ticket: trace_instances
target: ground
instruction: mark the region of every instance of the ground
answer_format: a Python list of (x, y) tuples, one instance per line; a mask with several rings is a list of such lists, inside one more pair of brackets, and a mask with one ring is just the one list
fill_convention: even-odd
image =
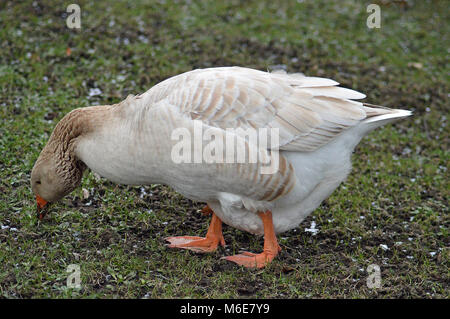
[[(381, 28), (367, 28), (367, 1), (261, 1), (129, 1), (77, 1), (81, 9), (81, 29), (68, 29), (65, 1), (1, 1), (0, 8), (0, 267), (0, 297), (13, 298), (96, 298), (384, 298), (449, 298), (449, 199), (448, 58), (449, 10), (446, 1), (375, 1), (381, 8)], [(52, 207), (47, 217), (41, 223), (35, 217), (35, 203), (29, 184), (31, 168), (56, 123), (70, 110), (90, 105), (118, 103), (129, 94), (142, 93), (161, 80), (192, 69), (226, 65), (237, 65), (266, 70), (278, 65), (288, 71), (333, 78), (343, 85), (367, 93), (366, 102), (415, 111), (413, 117), (374, 131), (360, 143), (353, 156), (353, 171), (347, 180), (310, 216), (297, 228), (278, 237), (283, 251), (266, 269), (249, 271), (219, 258), (244, 249), (257, 252), (262, 249), (263, 239), (224, 225), (224, 234), (227, 246), (210, 255), (200, 255), (189, 251), (168, 249), (163, 239), (168, 236), (205, 234), (210, 219), (199, 212), (203, 205), (186, 199), (166, 186), (132, 187), (115, 185), (89, 172), (85, 174), (81, 187)], [(81, 289), (67, 287), (68, 264), (80, 265)], [(366, 285), (375, 274), (370, 272), (372, 264), (380, 266), (380, 288)]]

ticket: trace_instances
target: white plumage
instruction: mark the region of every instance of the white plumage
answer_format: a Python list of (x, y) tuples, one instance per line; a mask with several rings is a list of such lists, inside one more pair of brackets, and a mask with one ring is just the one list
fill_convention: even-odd
[[(389, 121), (410, 115), (409, 111), (396, 111), (370, 108), (379, 112), (368, 119), (364, 104), (350, 100), (365, 98), (363, 94), (349, 89), (338, 87), (334, 80), (277, 73), (270, 73), (239, 67), (226, 67), (191, 71), (174, 77), (162, 82), (140, 96), (130, 97), (122, 104), (124, 118), (117, 118), (114, 126), (105, 126), (102, 133), (80, 141), (77, 151), (80, 157), (87, 165), (107, 178), (120, 183), (131, 184), (161, 183), (171, 185), (179, 192), (192, 199), (207, 202), (217, 215), (226, 223), (234, 227), (257, 234), (263, 234), (262, 224), (252, 207), (272, 209), (275, 231), (279, 233), (294, 228), (313, 210), (345, 179), (351, 168), (350, 155), (361, 138), (371, 130)], [(228, 128), (280, 128), (280, 144), (272, 147), (280, 149), (280, 156), (286, 160), (286, 169), (273, 176), (258, 174), (259, 165), (249, 165), (239, 171), (239, 164), (175, 164), (170, 158), (172, 146), (171, 131), (184, 126), (193, 132), (193, 120), (202, 121), (205, 125), (224, 131)], [(270, 197), (277, 192), (281, 194), (276, 198)], [(292, 189), (288, 192), (283, 192), (288, 187)]]
[[(411, 115), (409, 111), (370, 106), (353, 100), (365, 98), (364, 94), (341, 87), (333, 80), (279, 72), (269, 73), (241, 67), (223, 67), (191, 71), (165, 80), (139, 96), (130, 96), (118, 105), (104, 107), (103, 120), (95, 122), (98, 126), (79, 137), (74, 149), (77, 157), (94, 171), (115, 182), (136, 185), (159, 183), (170, 185), (177, 191), (191, 199), (206, 202), (220, 220), (234, 227), (256, 234), (264, 234), (263, 220), (257, 212), (272, 211), (274, 233), (280, 233), (294, 228), (324, 200), (346, 177), (351, 169), (351, 154), (362, 137), (375, 128), (387, 123)], [(199, 121), (217, 136), (225, 138), (227, 129), (279, 129), (279, 142), (262, 150), (259, 145), (248, 143), (248, 137), (238, 131), (233, 133), (235, 139), (247, 142), (243, 144), (250, 151), (268, 155), (279, 151), (279, 170), (274, 174), (261, 174), (262, 163), (245, 164), (233, 163), (175, 163), (171, 155), (175, 142), (172, 135), (175, 129), (183, 128), (195, 136), (195, 121)], [(171, 243), (177, 246), (181, 241), (174, 238)]]

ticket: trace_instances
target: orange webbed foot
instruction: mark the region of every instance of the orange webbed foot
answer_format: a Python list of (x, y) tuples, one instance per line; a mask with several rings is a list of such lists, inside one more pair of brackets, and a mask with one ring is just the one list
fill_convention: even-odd
[(225, 244), (223, 237), (219, 238), (206, 237), (188, 236), (180, 236), (176, 237), (169, 237), (164, 239), (171, 243), (167, 246), (170, 248), (175, 248), (188, 249), (196, 252), (205, 253), (212, 252), (216, 250), (220, 242), (223, 247)]
[(165, 239), (171, 243), (167, 246), (170, 248), (177, 248), (188, 249), (197, 252), (205, 253), (212, 252), (216, 250), (219, 244), (225, 246), (224, 238), (222, 232), (222, 222), (212, 211), (212, 218), (206, 237), (189, 236), (169, 237)]
[(230, 261), (248, 268), (262, 268), (272, 261), (282, 248), (278, 244), (274, 229), (272, 217), (272, 213), (269, 211), (266, 212), (258, 212), (259, 217), (262, 219), (264, 228), (264, 251), (259, 254), (248, 252), (243, 252), (240, 254), (221, 258)]
[(243, 252), (239, 254), (231, 256), (223, 257), (221, 258), (230, 261), (247, 268), (263, 268), (268, 264), (275, 258), (276, 254), (263, 252), (259, 254), (248, 252)]

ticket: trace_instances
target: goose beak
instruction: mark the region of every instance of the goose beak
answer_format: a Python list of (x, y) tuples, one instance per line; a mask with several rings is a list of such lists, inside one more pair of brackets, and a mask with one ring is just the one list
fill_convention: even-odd
[(46, 205), (48, 202), (38, 195), (36, 195), (37, 208), (36, 213), (39, 220), (42, 220), (46, 214), (46, 210), (43, 210)]

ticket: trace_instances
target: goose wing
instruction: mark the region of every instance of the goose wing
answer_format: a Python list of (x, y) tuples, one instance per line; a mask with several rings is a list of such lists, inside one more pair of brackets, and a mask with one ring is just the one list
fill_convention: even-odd
[(163, 100), (179, 109), (179, 111), (193, 120), (199, 120), (209, 126), (223, 129), (232, 128), (250, 129), (271, 128), (279, 129), (279, 142), (275, 145), (271, 145), (269, 149), (277, 149), (289, 151), (312, 151), (334, 139), (344, 130), (356, 125), (367, 116), (362, 103), (352, 100), (361, 99), (366, 95), (350, 89), (339, 87), (337, 82), (326, 78), (308, 77), (301, 74), (288, 74), (281, 72), (270, 73), (241, 67), (225, 67), (221, 68), (200, 69), (188, 72), (171, 78), (158, 84), (142, 95), (148, 105), (154, 105)]

